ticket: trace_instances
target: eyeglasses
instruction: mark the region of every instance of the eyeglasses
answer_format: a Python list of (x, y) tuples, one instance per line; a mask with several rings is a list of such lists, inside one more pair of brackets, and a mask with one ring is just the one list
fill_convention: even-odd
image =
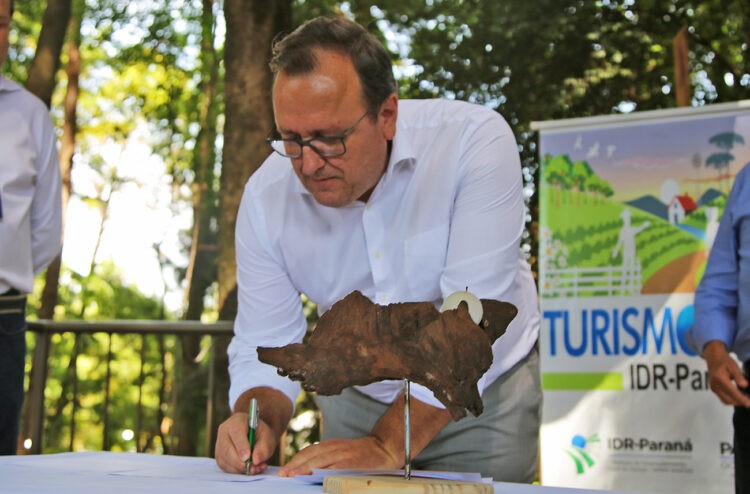
[(296, 159), (301, 157), (305, 146), (309, 147), (319, 155), (325, 158), (337, 157), (346, 153), (345, 139), (354, 131), (357, 126), (369, 113), (369, 111), (363, 114), (353, 125), (344, 131), (341, 135), (335, 136), (321, 136), (306, 140), (294, 138), (286, 138), (282, 139), (268, 138), (267, 141), (273, 149), (276, 152), (283, 156)]

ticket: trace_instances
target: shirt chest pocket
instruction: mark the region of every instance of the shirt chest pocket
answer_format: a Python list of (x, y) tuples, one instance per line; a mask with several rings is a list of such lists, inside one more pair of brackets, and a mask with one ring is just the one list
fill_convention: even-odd
[(435, 300), (441, 297), (439, 282), (444, 268), (447, 250), (449, 229), (447, 224), (409, 237), (405, 242), (404, 265), (404, 274), (414, 300)]

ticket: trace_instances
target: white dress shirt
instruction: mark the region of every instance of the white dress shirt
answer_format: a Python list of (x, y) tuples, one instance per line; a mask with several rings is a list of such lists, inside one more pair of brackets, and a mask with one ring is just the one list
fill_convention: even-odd
[[(283, 391), (294, 404), (300, 385), (278, 375), (276, 369), (258, 361), (256, 347), (278, 347), (302, 340), (307, 327), (300, 300), (300, 292), (316, 303), (321, 314), (356, 289), (377, 304), (427, 300), (439, 307), (444, 297), (467, 288), (478, 297), (513, 302), (520, 311), (505, 334), (493, 344), (494, 364), (479, 382), (479, 392), (528, 354), (538, 338), (539, 317), (536, 287), (529, 267), (520, 250), (525, 215), (519, 154), (513, 132), (499, 113), (480, 106), (449, 100), (403, 100), (399, 102), (397, 128), (387, 168), (366, 204), (358, 200), (346, 207), (334, 208), (319, 205), (295, 176), (289, 159), (272, 153), (247, 183), (239, 210), (236, 229), (238, 312), (229, 349), (230, 405), (247, 389), (264, 385)], [(357, 388), (383, 403), (391, 403), (403, 389), (401, 381), (384, 381)], [(427, 388), (413, 384), (412, 397), (439, 408), (444, 407)]]
[(50, 263), (61, 250), (61, 183), (54, 128), (46, 107), (40, 100), (17, 84), (0, 75), (0, 295), (13, 287), (24, 293), (32, 292), (34, 276)]

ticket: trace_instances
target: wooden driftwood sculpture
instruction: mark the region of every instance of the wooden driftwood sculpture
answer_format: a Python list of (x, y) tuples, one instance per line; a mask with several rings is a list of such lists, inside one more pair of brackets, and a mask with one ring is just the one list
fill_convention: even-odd
[(464, 417), (468, 408), (475, 416), (482, 413), (483, 407), (476, 383), (492, 364), (491, 344), (503, 334), (518, 310), (510, 303), (482, 299), (483, 317), (478, 325), (471, 320), (466, 302), (461, 302), (456, 309), (439, 312), (430, 302), (397, 303), (386, 306), (376, 305), (356, 290), (335, 304), (323, 315), (306, 343), (291, 344), (278, 348), (257, 348), (260, 361), (276, 366), (280, 374), (302, 382), (304, 389), (324, 395), (338, 394), (346, 387), (390, 379), (405, 379), (427, 386), (448, 410), (455, 421)]

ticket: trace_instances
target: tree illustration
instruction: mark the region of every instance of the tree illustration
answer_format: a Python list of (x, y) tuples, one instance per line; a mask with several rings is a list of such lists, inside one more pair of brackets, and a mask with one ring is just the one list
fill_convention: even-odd
[(609, 183), (598, 176), (598, 175), (593, 174), (587, 178), (586, 183), (586, 190), (594, 194), (594, 203), (597, 203), (597, 197), (610, 197), (615, 193)]
[(562, 190), (569, 189), (570, 185), (571, 161), (567, 155), (560, 155), (546, 160), (546, 165), (544, 168), (544, 178), (546, 182), (555, 188), (558, 192), (555, 199), (555, 205), (560, 206), (560, 196)]
[(712, 154), (706, 159), (706, 166), (715, 168), (719, 174), (719, 182), (720, 188), (723, 184), (723, 177), (730, 178), (730, 167), (731, 163), (736, 158), (730, 153), (736, 143), (744, 145), (745, 141), (741, 135), (731, 131), (716, 134), (709, 139), (710, 143), (724, 151)]
[(577, 189), (579, 193), (578, 198), (578, 202), (580, 205), (580, 199), (586, 189), (587, 180), (594, 174), (589, 164), (585, 161), (577, 161), (572, 165), (571, 176), (571, 182)]
[(734, 132), (724, 132), (712, 136), (709, 140), (710, 143), (713, 144), (722, 149), (731, 150), (735, 144), (745, 144), (744, 140), (742, 136)]
[(716, 169), (718, 173), (719, 187), (721, 189), (723, 189), (723, 174), (724, 168), (730, 169), (729, 168), (730, 163), (734, 160), (734, 156), (730, 153), (726, 152), (712, 153), (706, 160), (706, 166), (712, 168)]

